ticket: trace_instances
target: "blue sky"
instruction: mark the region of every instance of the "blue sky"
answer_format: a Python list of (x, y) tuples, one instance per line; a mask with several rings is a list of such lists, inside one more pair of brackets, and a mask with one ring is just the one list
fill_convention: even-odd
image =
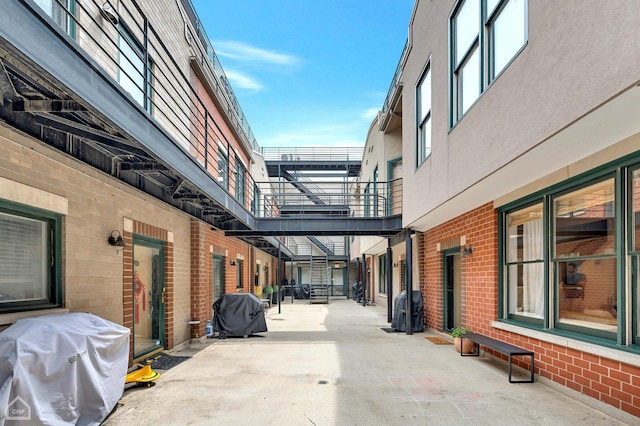
[(191, 0), (207, 33), (260, 146), (267, 147), (311, 146), (363, 146), (372, 120), (383, 103), (404, 46), (414, 0)]

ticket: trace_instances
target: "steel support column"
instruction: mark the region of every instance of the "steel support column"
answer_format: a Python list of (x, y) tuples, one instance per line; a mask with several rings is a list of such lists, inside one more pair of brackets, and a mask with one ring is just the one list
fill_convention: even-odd
[(407, 293), (406, 298), (406, 331), (408, 335), (413, 335), (413, 323), (412, 300), (412, 281), (413, 271), (412, 258), (413, 260), (412, 251), (412, 243), (411, 232), (408, 232), (406, 239), (406, 288)]
[(363, 306), (366, 306), (366, 298), (367, 292), (366, 290), (367, 286), (366, 271), (367, 273), (366, 260), (366, 256), (364, 253), (362, 256), (362, 273), (363, 293)]
[[(282, 290), (281, 283), (282, 279), (281, 272), (282, 265), (281, 256), (281, 243), (279, 240), (278, 245), (278, 258), (277, 273), (277, 277), (278, 287), (281, 292), (281, 288)], [(281, 301), (280, 292), (278, 295), (278, 312), (280, 315), (281, 311), (281, 306), (280, 299)]]
[(391, 243), (391, 239), (387, 239), (388, 245), (386, 255), (386, 278), (385, 276), (387, 287), (387, 300), (388, 322), (390, 323), (392, 322), (393, 308), (393, 300), (392, 302), (393, 294), (393, 287), (392, 289), (393, 281), (393, 264)]

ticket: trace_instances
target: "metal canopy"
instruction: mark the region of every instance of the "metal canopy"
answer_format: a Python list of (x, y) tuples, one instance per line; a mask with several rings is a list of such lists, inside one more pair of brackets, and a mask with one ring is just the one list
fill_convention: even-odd
[(20, 130), (63, 152), (198, 218), (220, 229), (227, 221), (234, 220), (235, 226), (250, 229), (254, 227), (253, 215), (211, 178), (197, 161), (188, 153), (108, 75), (96, 63), (59, 29), (17, 0), (7, 0), (0, 15), (0, 119)]

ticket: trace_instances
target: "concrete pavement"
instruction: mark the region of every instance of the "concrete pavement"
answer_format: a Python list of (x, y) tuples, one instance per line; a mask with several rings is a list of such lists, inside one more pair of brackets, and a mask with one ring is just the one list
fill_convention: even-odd
[(117, 410), (104, 422), (106, 426), (129, 425), (404, 425), (631, 425), (640, 423), (638, 418), (536, 376), (536, 384), (509, 384), (506, 363), (487, 357), (460, 357), (452, 345), (437, 345), (424, 338), (437, 334), (429, 330), (409, 336), (403, 333), (386, 333), (381, 328), (388, 327), (386, 310), (379, 306), (362, 306), (350, 300), (336, 299), (326, 305), (283, 302), (281, 314), (275, 306), (267, 311), (268, 332), (246, 338), (212, 339), (175, 351), (174, 355), (194, 355), (191, 359), (161, 373), (155, 387), (126, 390)]

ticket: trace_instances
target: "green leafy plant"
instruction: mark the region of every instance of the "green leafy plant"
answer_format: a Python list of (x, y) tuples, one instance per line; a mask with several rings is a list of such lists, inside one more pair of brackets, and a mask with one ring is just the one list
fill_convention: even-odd
[(465, 334), (472, 333), (472, 331), (466, 328), (462, 327), (455, 327), (451, 332), (451, 336), (455, 338), (458, 338)]
[(273, 292), (273, 288), (270, 286), (268, 285), (264, 287), (263, 293), (267, 295), (271, 295)]

